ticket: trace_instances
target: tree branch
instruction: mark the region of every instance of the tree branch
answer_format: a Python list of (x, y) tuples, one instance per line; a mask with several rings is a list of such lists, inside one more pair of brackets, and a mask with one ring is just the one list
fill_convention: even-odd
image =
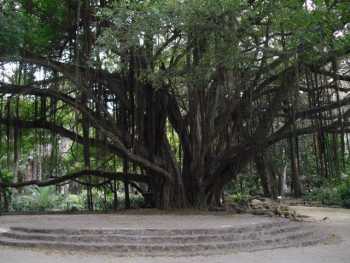
[[(0, 182), (0, 187), (5, 188), (18, 188), (26, 186), (35, 185), (41, 187), (53, 185), (56, 185), (63, 182), (76, 179), (81, 177), (90, 175), (101, 178), (114, 179), (125, 181), (125, 177), (123, 173), (115, 172), (110, 172), (98, 170), (84, 170), (72, 173), (71, 173), (64, 176), (52, 178), (47, 179), (42, 181), (38, 180), (32, 180), (23, 182), (11, 183), (6, 183)], [(127, 180), (142, 183), (150, 183), (150, 178), (146, 176), (142, 175), (134, 174), (128, 174)]]

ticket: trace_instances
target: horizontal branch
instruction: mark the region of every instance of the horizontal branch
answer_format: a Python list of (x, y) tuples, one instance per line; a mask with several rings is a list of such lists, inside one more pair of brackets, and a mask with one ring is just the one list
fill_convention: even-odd
[[(112, 143), (108, 143), (90, 138), (90, 145), (104, 149), (108, 149), (110, 152), (114, 153), (123, 158), (126, 158), (135, 163), (154, 172), (159, 175), (167, 179), (168, 181), (173, 182), (174, 179), (169, 172), (165, 170), (161, 167), (154, 163), (137, 154), (133, 153), (119, 142), (116, 141), (117, 145), (114, 144), (115, 140), (112, 140)], [(48, 130), (52, 132), (60, 135), (63, 137), (68, 138), (83, 145), (84, 141), (82, 136), (71, 131), (61, 126), (59, 126), (54, 123), (40, 120), (30, 121), (26, 121), (18, 119), (6, 119), (0, 118), (0, 125), (16, 126), (23, 129), (28, 128), (39, 128)]]
[(59, 177), (50, 178), (46, 180), (33, 180), (21, 182), (11, 183), (6, 183), (0, 182), (0, 187), (5, 188), (18, 188), (26, 186), (35, 185), (41, 187), (60, 184), (60, 183), (65, 182), (71, 180), (75, 180), (78, 178), (90, 175), (101, 178), (114, 179), (122, 181), (132, 181), (141, 183), (145, 183), (150, 184), (150, 178), (146, 176), (142, 175), (134, 174), (128, 174), (127, 179), (123, 173), (117, 172), (111, 172), (96, 170), (83, 170), (76, 172), (72, 173)]
[(123, 132), (114, 125), (114, 122), (108, 114), (105, 115), (106, 121), (104, 121), (93, 111), (72, 97), (55, 89), (51, 88), (43, 88), (39, 86), (35, 83), (28, 85), (19, 85), (11, 84), (0, 82), (0, 94), (24, 95), (43, 96), (57, 99), (70, 106), (78, 111), (82, 114), (89, 118), (91, 124), (95, 127), (99, 129), (103, 132), (111, 132), (116, 135), (120, 137), (122, 136)]
[[(76, 133), (54, 123), (42, 120), (37, 120), (27, 121), (19, 119), (13, 118), (0, 118), (0, 125), (15, 126), (21, 129), (43, 129), (48, 130), (53, 133), (69, 139), (80, 144), (84, 144), (84, 140), (82, 136)], [(118, 149), (113, 146), (114, 145), (109, 144), (104, 141), (101, 141), (91, 138), (90, 137), (89, 142), (91, 146), (107, 149), (112, 153), (118, 154)]]
[(321, 130), (328, 133), (338, 133), (349, 132), (349, 128), (348, 130), (347, 127), (350, 127), (350, 122), (343, 122), (343, 129), (340, 129), (340, 125), (338, 121), (336, 121), (328, 125), (322, 127), (318, 126), (317, 125), (303, 128), (299, 128), (294, 131), (290, 131), (289, 125), (286, 125), (281, 128), (275, 133), (270, 136), (267, 141), (269, 146), (280, 141), (291, 137), (292, 136), (299, 136), (316, 133), (316, 132)]
[(344, 106), (350, 105), (350, 97), (346, 97), (338, 102), (330, 103), (327, 105), (316, 107), (303, 111), (295, 113), (295, 118), (297, 119), (301, 119), (312, 118), (316, 114), (335, 109), (337, 109)]
[(326, 76), (331, 77), (338, 80), (346, 81), (350, 81), (350, 76), (348, 75), (342, 75), (335, 72), (331, 72), (320, 68), (315, 67), (311, 67), (311, 71), (314, 71), (312, 72), (317, 73)]
[(77, 70), (80, 74), (84, 74), (84, 78), (88, 78), (91, 81), (102, 81), (114, 79), (113, 80), (114, 83), (119, 83), (121, 78), (118, 73), (111, 73), (105, 70), (93, 68), (84, 65), (69, 63), (65, 63), (57, 61), (47, 58), (36, 56), (19, 57), (9, 56), (0, 56), (0, 62), (9, 62), (7, 63), (20, 62), (35, 65), (50, 69), (54, 71), (59, 72), (65, 76), (68, 79), (77, 85), (78, 87), (81, 86), (81, 82), (77, 77)]

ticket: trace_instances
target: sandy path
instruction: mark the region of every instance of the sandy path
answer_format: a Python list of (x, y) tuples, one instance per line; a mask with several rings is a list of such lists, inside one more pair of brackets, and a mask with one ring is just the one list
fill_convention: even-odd
[[(294, 248), (280, 249), (250, 253), (241, 253), (228, 255), (204, 257), (172, 258), (140, 258), (136, 257), (132, 258), (117, 258), (107, 255), (102, 256), (80, 253), (71, 254), (54, 252), (46, 252), (0, 247), (0, 263), (95, 263), (106, 262), (139, 263), (191, 263), (195, 262), (206, 263), (234, 263), (238, 262), (247, 263), (325, 263), (350, 263), (350, 210), (340, 209), (296, 207), (296, 209), (301, 213), (311, 216), (311, 220), (319, 221), (319, 225), (327, 229), (341, 238), (342, 242), (338, 244), (328, 245), (320, 245), (312, 247), (302, 248)], [(320, 220), (326, 217), (326, 220)]]

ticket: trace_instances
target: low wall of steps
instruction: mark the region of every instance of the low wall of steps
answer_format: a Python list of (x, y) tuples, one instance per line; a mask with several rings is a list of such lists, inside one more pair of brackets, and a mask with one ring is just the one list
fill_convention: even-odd
[(189, 256), (233, 253), (243, 251), (253, 251), (289, 247), (305, 247), (325, 242), (329, 236), (320, 232), (318, 228), (308, 223), (302, 222), (294, 222), (287, 219), (282, 219), (268, 223), (261, 223), (238, 226), (223, 227), (203, 229), (89, 229), (47, 229), (20, 227), (12, 227), (0, 234), (0, 245), (20, 247), (56, 250), (77, 250), (98, 253), (110, 252), (119, 256)]

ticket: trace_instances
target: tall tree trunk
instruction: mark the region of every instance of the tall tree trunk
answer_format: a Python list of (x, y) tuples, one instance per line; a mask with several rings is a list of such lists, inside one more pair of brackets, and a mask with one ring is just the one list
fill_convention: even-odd
[(124, 182), (124, 186), (125, 208), (128, 209), (130, 208), (130, 200), (129, 189), (128, 172), (129, 168), (128, 161), (125, 157), (123, 160), (123, 173), (125, 178)]
[(295, 141), (294, 141), (292, 136), (290, 137), (289, 138), (289, 145), (290, 155), (291, 169), (292, 189), (293, 192), (295, 197), (300, 197), (302, 194), (301, 184), (300, 180), (299, 171), (298, 162), (295, 149)]
[[(89, 125), (87, 117), (83, 117), (83, 133), (84, 141), (83, 150), (85, 169), (90, 170), (91, 166), (90, 159), (90, 151), (89, 132)], [(88, 209), (89, 211), (93, 211), (92, 189), (92, 180), (91, 175), (88, 175), (87, 180), (87, 203)]]
[(255, 156), (254, 160), (255, 162), (255, 166), (260, 179), (261, 185), (263, 189), (264, 196), (269, 197), (271, 197), (271, 186), (269, 178), (267, 173), (264, 159), (263, 154), (257, 153)]

